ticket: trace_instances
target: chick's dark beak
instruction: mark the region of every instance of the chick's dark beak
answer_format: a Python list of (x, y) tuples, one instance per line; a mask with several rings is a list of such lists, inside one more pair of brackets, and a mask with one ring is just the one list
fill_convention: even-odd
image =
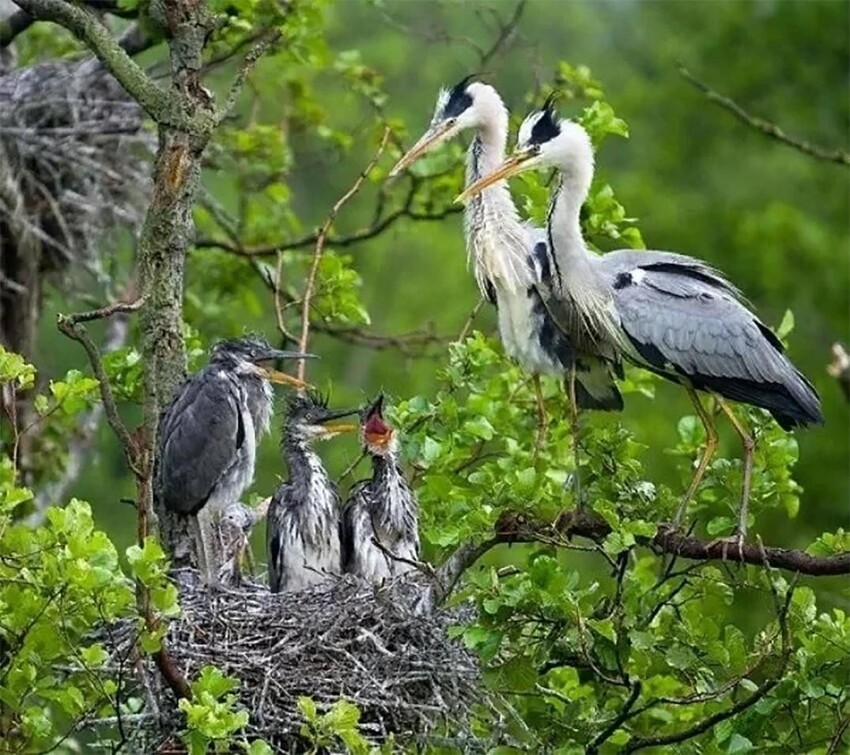
[(325, 411), (320, 418), (318, 418), (317, 423), (322, 425), (328, 436), (349, 432), (353, 432), (358, 429), (356, 424), (352, 423), (343, 423), (335, 422), (334, 420), (354, 415), (358, 413), (359, 409), (343, 409), (345, 410)]

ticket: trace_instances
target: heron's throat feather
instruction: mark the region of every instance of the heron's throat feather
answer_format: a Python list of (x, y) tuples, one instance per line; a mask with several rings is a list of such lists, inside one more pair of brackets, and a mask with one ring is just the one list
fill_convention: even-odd
[[(467, 203), (464, 216), (467, 241), (468, 260), (473, 269), (480, 291), (486, 296), (488, 281), (498, 289), (511, 293), (525, 291), (533, 281), (527, 262), (530, 244), (527, 231), (521, 222), (506, 181), (499, 181), (476, 195)], [(506, 140), (506, 130), (495, 129), (478, 133), (469, 148), (466, 179), (468, 185), (495, 170), (503, 159)]]
[(553, 293), (570, 304), (567, 310), (569, 320), (568, 329), (576, 344), (597, 352), (601, 344), (622, 348), (625, 337), (621, 328), (610, 288), (595, 268), (583, 237), (580, 221), (580, 211), (587, 194), (587, 188), (570, 188), (561, 176), (560, 182), (552, 197), (547, 224), (548, 240), (554, 267), (553, 282)]

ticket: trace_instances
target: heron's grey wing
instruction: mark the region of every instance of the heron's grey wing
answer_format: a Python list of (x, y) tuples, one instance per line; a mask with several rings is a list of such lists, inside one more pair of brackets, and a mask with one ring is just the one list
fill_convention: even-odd
[(159, 469), (159, 493), (168, 509), (184, 514), (194, 514), (206, 503), (216, 483), (234, 460), (245, 439), (245, 430), (239, 405), (240, 387), (236, 379), (208, 370), (203, 370), (184, 383), (178, 394), (163, 415), (161, 426)]
[(701, 260), (685, 255), (666, 251), (625, 249), (613, 251), (593, 258), (595, 266), (609, 284), (616, 287), (638, 270), (660, 272), (664, 272), (702, 282), (714, 289), (721, 290), (740, 300), (745, 301), (742, 292), (718, 270)]
[(364, 532), (364, 526), (368, 525), (371, 530), (369, 487), (370, 480), (363, 480), (356, 483), (351, 489), (340, 519), (340, 537), (342, 568), (343, 573), (353, 573), (355, 569), (356, 543), (362, 542), (364, 536), (371, 537), (371, 532)]
[(724, 396), (769, 409), (783, 427), (821, 421), (819, 401), (810, 383), (794, 367), (783, 353), (782, 345), (773, 333), (728, 290), (691, 273), (642, 266), (639, 274), (627, 271), (613, 286), (615, 302), (623, 328), (639, 356), (638, 363), (674, 380), (684, 375), (698, 388), (714, 391)]
[(419, 559), (420, 543), (418, 524), (418, 501), (414, 492), (404, 476), (402, 468), (396, 467), (401, 495), (404, 497), (403, 526), (404, 531), (400, 533), (403, 540), (412, 546), (411, 549), (415, 554), (415, 558)]

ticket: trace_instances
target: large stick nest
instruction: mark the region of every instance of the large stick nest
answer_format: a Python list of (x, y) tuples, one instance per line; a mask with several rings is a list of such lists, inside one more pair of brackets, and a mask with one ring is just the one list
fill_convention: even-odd
[[(342, 697), (360, 707), (360, 729), (369, 740), (378, 743), (393, 735), (397, 743), (423, 742), (434, 730), (467, 739), (471, 709), (482, 701), (477, 660), (457, 639), (449, 638), (449, 627), (459, 624), (466, 611), (438, 609), (426, 614), (416, 607), (424, 588), (421, 578), (408, 576), (378, 589), (347, 578), (294, 593), (275, 595), (258, 586), (209, 592), (201, 587), (189, 587), (181, 596), (182, 616), (171, 624), (165, 642), (171, 658), (187, 679), (194, 679), (207, 664), (239, 680), (238, 704), (250, 714), (247, 738), (262, 737), (280, 752), (303, 752), (306, 746), (298, 731), (304, 722), (296, 704), (300, 696), (311, 697), (321, 713)], [(148, 725), (143, 749), (159, 748), (173, 731), (186, 727), (180, 714), (168, 715), (164, 704), (156, 733)], [(158, 676), (151, 663), (151, 678)]]
[(98, 250), (108, 234), (121, 225), (135, 231), (143, 217), (150, 185), (150, 160), (154, 136), (144, 130), (142, 109), (96, 60), (46, 62), (0, 75), (0, 248), (6, 242), (19, 243), (22, 230), (40, 240), (43, 247), (42, 268), (48, 271), (64, 270), (73, 262), (80, 262), (99, 273)]

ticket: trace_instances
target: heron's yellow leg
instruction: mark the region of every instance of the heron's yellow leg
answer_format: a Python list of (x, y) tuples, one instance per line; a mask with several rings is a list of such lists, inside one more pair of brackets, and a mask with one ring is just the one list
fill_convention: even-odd
[(575, 364), (573, 364), (568, 372), (565, 382), (569, 403), (570, 419), (573, 449), (575, 472), (574, 471), (575, 479), (574, 483), (577, 507), (582, 509), (583, 503), (581, 493), (580, 470), (579, 431), (579, 413), (577, 405), (575, 384), (576, 380), (576, 375)]
[(685, 384), (684, 386), (705, 429), (706, 435), (706, 445), (693, 477), (677, 511), (673, 523), (677, 527), (681, 524), (688, 504), (696, 492), (711, 460), (716, 451), (718, 443), (718, 437), (713, 417), (702, 404), (698, 395), (692, 386)]
[(737, 545), (739, 553), (743, 561), (742, 549), (747, 530), (748, 508), (751, 486), (755, 441), (722, 397), (717, 396), (718, 405), (727, 416), (741, 440), (743, 448), (743, 475), (741, 500), (738, 512), (738, 521), (736, 535), (730, 540)]
[(535, 443), (534, 460), (536, 461), (538, 455), (544, 444), (548, 431), (548, 421), (540, 377), (536, 374), (532, 377), (534, 389), (537, 409), (537, 431)]

